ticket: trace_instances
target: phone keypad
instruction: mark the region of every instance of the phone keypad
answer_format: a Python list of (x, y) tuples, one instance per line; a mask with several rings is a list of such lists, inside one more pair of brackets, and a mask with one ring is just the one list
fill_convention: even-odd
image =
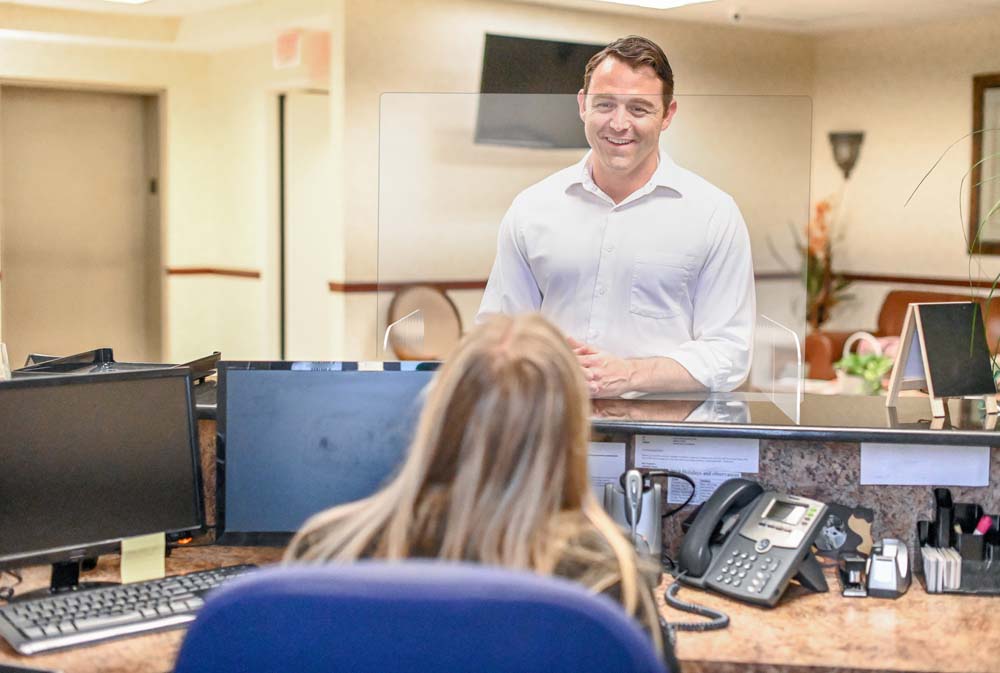
[(731, 550), (714, 577), (714, 583), (717, 588), (724, 589), (750, 598), (768, 592), (770, 585), (780, 580), (779, 570), (781, 566), (780, 560), (771, 554), (759, 554), (750, 549), (736, 549)]

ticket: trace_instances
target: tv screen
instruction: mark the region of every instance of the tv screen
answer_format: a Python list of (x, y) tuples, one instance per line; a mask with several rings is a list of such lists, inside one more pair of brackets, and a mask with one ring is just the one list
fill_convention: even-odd
[(585, 67), (590, 58), (602, 49), (603, 45), (562, 42), (486, 34), (475, 139), (476, 143), (548, 148), (588, 148), (575, 94), (582, 88)]

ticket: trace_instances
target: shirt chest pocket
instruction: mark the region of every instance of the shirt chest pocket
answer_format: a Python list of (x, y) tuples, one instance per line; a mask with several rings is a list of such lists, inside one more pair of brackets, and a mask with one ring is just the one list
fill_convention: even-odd
[(672, 253), (641, 253), (636, 256), (632, 273), (630, 293), (630, 310), (633, 314), (649, 318), (660, 319), (671, 318), (689, 312), (691, 305), (688, 286), (693, 259), (690, 255)]

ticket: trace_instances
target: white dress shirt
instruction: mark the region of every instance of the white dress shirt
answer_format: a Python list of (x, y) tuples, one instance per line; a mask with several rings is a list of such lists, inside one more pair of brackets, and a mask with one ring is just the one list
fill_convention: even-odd
[(623, 358), (672, 357), (709, 390), (729, 391), (741, 385), (749, 370), (755, 312), (754, 279), (748, 232), (739, 209), (731, 197), (698, 176), (682, 168), (661, 151), (657, 169), (646, 184), (617, 205), (592, 181), (588, 155), (580, 162), (545, 179), (518, 194), (500, 225), (497, 253), (476, 321), (481, 322), (487, 314), (539, 311), (569, 336)]

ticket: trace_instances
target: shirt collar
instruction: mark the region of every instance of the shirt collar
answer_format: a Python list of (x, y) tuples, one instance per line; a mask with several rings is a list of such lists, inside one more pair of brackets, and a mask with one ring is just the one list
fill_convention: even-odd
[[(683, 173), (677, 164), (661, 149), (659, 153), (659, 163), (648, 183), (637, 191), (644, 194), (651, 192), (658, 187), (663, 187), (671, 190), (679, 195), (683, 196)], [(589, 191), (599, 189), (593, 179), (590, 164), (592, 150), (589, 150), (581, 160), (567, 171), (567, 178), (564, 189), (568, 190), (575, 185), (580, 185)]]

